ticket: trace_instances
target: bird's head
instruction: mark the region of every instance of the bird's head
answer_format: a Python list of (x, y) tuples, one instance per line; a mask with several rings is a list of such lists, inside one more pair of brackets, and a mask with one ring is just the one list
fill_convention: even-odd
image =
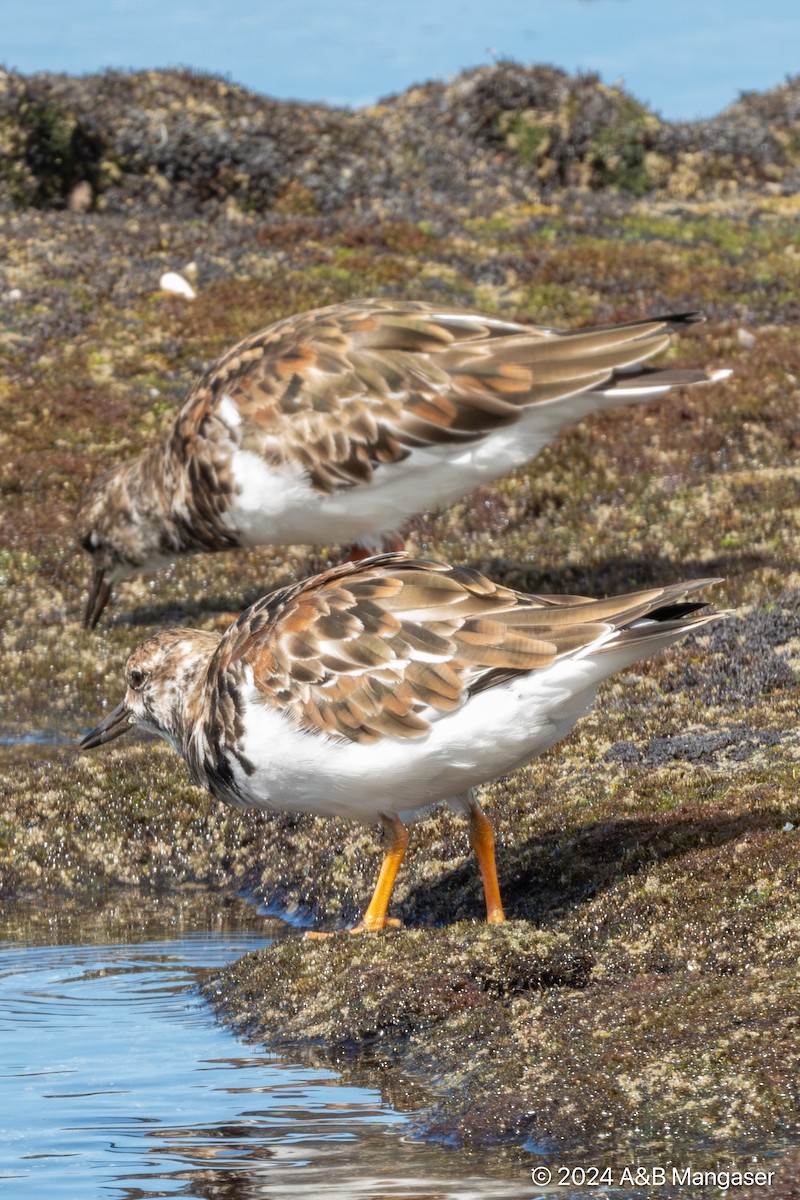
[(110, 597), (114, 585), (122, 579), (152, 567), (164, 565), (170, 559), (159, 552), (160, 532), (150, 517), (143, 513), (133, 494), (129, 469), (123, 465), (111, 469), (94, 481), (84, 498), (77, 513), (76, 530), (79, 545), (92, 559), (93, 571), (84, 617), (84, 627), (91, 629), (95, 627)]
[(82, 749), (90, 749), (114, 739), (135, 725), (167, 740), (180, 754), (184, 752), (194, 724), (200, 713), (201, 691), (211, 658), (219, 643), (220, 635), (201, 630), (175, 628), (161, 632), (146, 640), (129, 656), (125, 670), (126, 693), (123, 700), (99, 724), (83, 737), (80, 744)]

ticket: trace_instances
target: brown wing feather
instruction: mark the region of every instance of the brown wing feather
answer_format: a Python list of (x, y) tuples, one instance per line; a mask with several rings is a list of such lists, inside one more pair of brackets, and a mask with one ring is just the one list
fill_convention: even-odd
[[(229, 395), (239, 409), (241, 444), (274, 465), (292, 461), (301, 465), (322, 493), (370, 480), (377, 466), (403, 460), (414, 446), (470, 441), (517, 420), (525, 407), (606, 385), (623, 386), (634, 378), (624, 371), (666, 347), (673, 329), (690, 317), (656, 319), (603, 329), (568, 332), (519, 325), (478, 314), (443, 310), (424, 304), (369, 301), (334, 306), (287, 318), (233, 346), (196, 385), (178, 417), (172, 440), (173, 452), (186, 461), (220, 421), (219, 405)], [(701, 371), (685, 378), (704, 379)]]
[(376, 741), (383, 736), (414, 737), (427, 733), (429, 710), (452, 711), (465, 702), (468, 696), (513, 676), (547, 666), (558, 656), (594, 642), (600, 635), (686, 593), (687, 585), (656, 589), (609, 601), (569, 601), (563, 606), (499, 586), (477, 572), (393, 554), (344, 565), (265, 598), (248, 610), (222, 639), (209, 677), (240, 678), (248, 668), (263, 702), (289, 714), (302, 728), (360, 742)]

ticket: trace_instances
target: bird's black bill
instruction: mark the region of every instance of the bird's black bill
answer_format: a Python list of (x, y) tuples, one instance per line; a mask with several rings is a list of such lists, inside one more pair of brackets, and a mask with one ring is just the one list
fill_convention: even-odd
[(117, 737), (127, 731), (130, 727), (130, 712), (123, 701), (119, 704), (106, 716), (104, 720), (82, 738), (79, 744), (81, 749), (89, 749), (105, 743)]
[(94, 571), (91, 583), (84, 616), (84, 628), (89, 629), (94, 629), (111, 595), (111, 584), (106, 577), (106, 573), (101, 567)]

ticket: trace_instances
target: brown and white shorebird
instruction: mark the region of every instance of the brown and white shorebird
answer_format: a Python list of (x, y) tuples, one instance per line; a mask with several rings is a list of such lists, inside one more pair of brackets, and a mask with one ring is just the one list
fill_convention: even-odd
[(598, 409), (650, 401), (677, 385), (719, 380), (729, 372), (649, 367), (645, 361), (666, 348), (674, 331), (700, 319), (697, 313), (660, 317), (610, 327), (565, 331), (521, 325), (472, 312), (450, 311), (427, 304), (372, 300), (323, 308), (283, 320), (233, 346), (194, 386), (167, 439), (133, 461), (116, 466), (95, 481), (81, 505), (77, 520), (78, 541), (93, 560), (94, 571), (85, 613), (86, 627), (95, 626), (117, 581), (136, 572), (158, 569), (185, 553), (261, 545), (353, 545), (363, 553), (402, 547), (399, 531), (410, 516), (453, 501), (533, 457), (567, 425)]
[(483, 880), (488, 922), (504, 921), (495, 863), (493, 831), (471, 789), (521, 766), (563, 738), (593, 702), (598, 685), (615, 672), (654, 653), (722, 614), (697, 614), (700, 604), (683, 599), (714, 580), (691, 581), (608, 599), (526, 595), (497, 584), (477, 572), (395, 553), (341, 566), (270, 594), (253, 605), (223, 634), (178, 628), (149, 637), (127, 660), (125, 698), (80, 744), (94, 748), (136, 725), (164, 737), (185, 758), (193, 781), (234, 806), (340, 816), (383, 824), (385, 852), (374, 895), (357, 930), (377, 930), (386, 926), (389, 898), (407, 843), (406, 824), (441, 800), (465, 812)]

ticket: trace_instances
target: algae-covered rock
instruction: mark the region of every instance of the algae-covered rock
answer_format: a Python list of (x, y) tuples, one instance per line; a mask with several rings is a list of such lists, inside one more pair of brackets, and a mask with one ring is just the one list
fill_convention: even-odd
[(586, 954), (572, 950), (561, 935), (537, 930), (524, 922), (510, 922), (498, 929), (461, 922), (441, 929), (393, 932), (381, 937), (342, 935), (320, 941), (280, 941), (266, 950), (248, 955), (204, 985), (204, 991), (227, 1022), (277, 1045), (313, 1043), (361, 1050), (378, 1039), (387, 1050), (398, 1047), (405, 1039), (457, 1015), (494, 1007), (496, 1002), (531, 990), (564, 986), (581, 987), (587, 980), (591, 964)]
[[(797, 979), (789, 968), (773, 976), (759, 970), (731, 979), (640, 975), (624, 983), (581, 990), (550, 990), (532, 999), (520, 998), (467, 1031), (443, 1029), (410, 1049), (403, 1065), (437, 1073), (452, 1071), (458, 1081), (437, 1112), (429, 1115), (428, 1135), (459, 1136), (465, 1143), (508, 1138), (549, 1150), (557, 1159), (566, 1151), (574, 1156), (613, 1147), (617, 1155), (644, 1146), (657, 1147), (660, 1154), (679, 1159), (688, 1149), (719, 1155), (736, 1146), (742, 1153), (762, 1150), (780, 1136), (790, 1141), (798, 1137), (798, 1092)], [(459, 1059), (464, 1052), (463, 1031), (477, 1049), (481, 1064), (459, 1076)]]
[(556, 68), (500, 62), (466, 71), (450, 82), (422, 84), (358, 112), (263, 97), (213, 75), (187, 70), (108, 72), (79, 78), (42, 73), (27, 77), (0, 72), (0, 144), (10, 151), (0, 159), (0, 200), (20, 205), (127, 213), (142, 205), (149, 211), (316, 214), (339, 212), (356, 205), (366, 213), (415, 209), (419, 216), (448, 212), (454, 204), (496, 205), (563, 187), (679, 197), (734, 193), (744, 185), (792, 190), (797, 184), (800, 156), (792, 122), (800, 86), (796, 79), (762, 95), (748, 95), (713, 120), (666, 123), (618, 86), (609, 87), (593, 74), (570, 76)]
[(748, 967), (734, 974), (640, 972), (612, 981), (593, 981), (591, 959), (560, 935), (515, 921), (499, 929), (456, 924), (445, 929), (338, 938), (325, 942), (285, 941), (246, 956), (208, 981), (202, 989), (226, 1024), (272, 1046), (324, 1046), (346, 1072), (358, 1069), (364, 1052), (436, 1086), (437, 1102), (414, 1118), (420, 1132), (461, 1144), (508, 1140), (533, 1143), (557, 1153), (654, 1143), (671, 1150), (683, 1146), (762, 1148), (780, 1129), (785, 1137), (798, 1134), (800, 1043), (797, 1036), (798, 982), (793, 968)]
[[(102, 147), (90, 212), (69, 211), (62, 196), (89, 146), (72, 134), (115, 110), (93, 102), (116, 82), (0, 79), (0, 146), (14, 147), (18, 186), (39, 188), (13, 117), (22, 102), (60, 105), (35, 127), (61, 153), (59, 183), (43, 207), (0, 211), (0, 484), (5, 522), (1, 557), (0, 668), (8, 698), (0, 717), (0, 887), (5, 931), (23, 936), (51, 919), (21, 923), (19, 904), (63, 903), (65, 937), (86, 917), (87, 936), (99, 936), (105, 892), (123, 888), (120, 928), (136, 923), (137, 895), (176, 904), (199, 889), (216, 903), (238, 890), (303, 923), (338, 929), (365, 910), (381, 854), (374, 829), (309, 817), (232, 813), (189, 784), (182, 761), (164, 743), (128, 740), (79, 756), (73, 743), (120, 699), (127, 652), (155, 630), (179, 623), (218, 629), (265, 591), (336, 560), (339, 547), (258, 549), (192, 558), (150, 578), (127, 581), (95, 634), (81, 628), (89, 566), (73, 542), (74, 507), (92, 477), (163, 436), (196, 375), (236, 339), (290, 313), (368, 293), (492, 310), (514, 319), (572, 326), (703, 307), (710, 319), (681, 336), (668, 361), (734, 369), (728, 382), (594, 417), (567, 431), (528, 467), (409, 527), (411, 549), (468, 564), (525, 590), (603, 595), (695, 576), (725, 578), (703, 595), (734, 617), (610, 682), (568, 740), (527, 767), (481, 790), (495, 826), (507, 928), (485, 929), (480, 881), (462, 819), (441, 808), (415, 825), (390, 909), (406, 926), (383, 937), (286, 940), (220, 979), (214, 1001), (253, 1036), (336, 1050), (340, 1063), (384, 1056), (375, 1081), (391, 1095), (399, 1077), (433, 1085), (417, 1128), (441, 1138), (603, 1150), (672, 1144), (676, 1153), (767, 1149), (796, 1134), (798, 795), (800, 348), (796, 196), (758, 192), (688, 201), (636, 199), (617, 185), (545, 197), (555, 148), (583, 147), (582, 173), (599, 145), (611, 162), (614, 113), (641, 136), (645, 170), (658, 173), (654, 146), (670, 127), (624, 105), (624, 93), (584, 81), (585, 123), (568, 107), (569, 76), (500, 64), (446, 84), (426, 85), (364, 114), (294, 112), (207, 77), (152, 72), (121, 78), (126, 155)], [(276, 156), (264, 152), (252, 191), (221, 168), (262, 136), (267, 112), (275, 115)], [(787, 130), (795, 83), (768, 100), (741, 102), (754, 121)], [(359, 163), (370, 164), (374, 137), (403, 172), (372, 177), (361, 209)], [(198, 298), (188, 306), (158, 290), (162, 274), (189, 270)], [(303, 122), (316, 159), (290, 157), (295, 118)], [(691, 141), (681, 161), (702, 193), (704, 168)], [(352, 130), (356, 174), (337, 177)], [(160, 121), (170, 150), (159, 158)]]

